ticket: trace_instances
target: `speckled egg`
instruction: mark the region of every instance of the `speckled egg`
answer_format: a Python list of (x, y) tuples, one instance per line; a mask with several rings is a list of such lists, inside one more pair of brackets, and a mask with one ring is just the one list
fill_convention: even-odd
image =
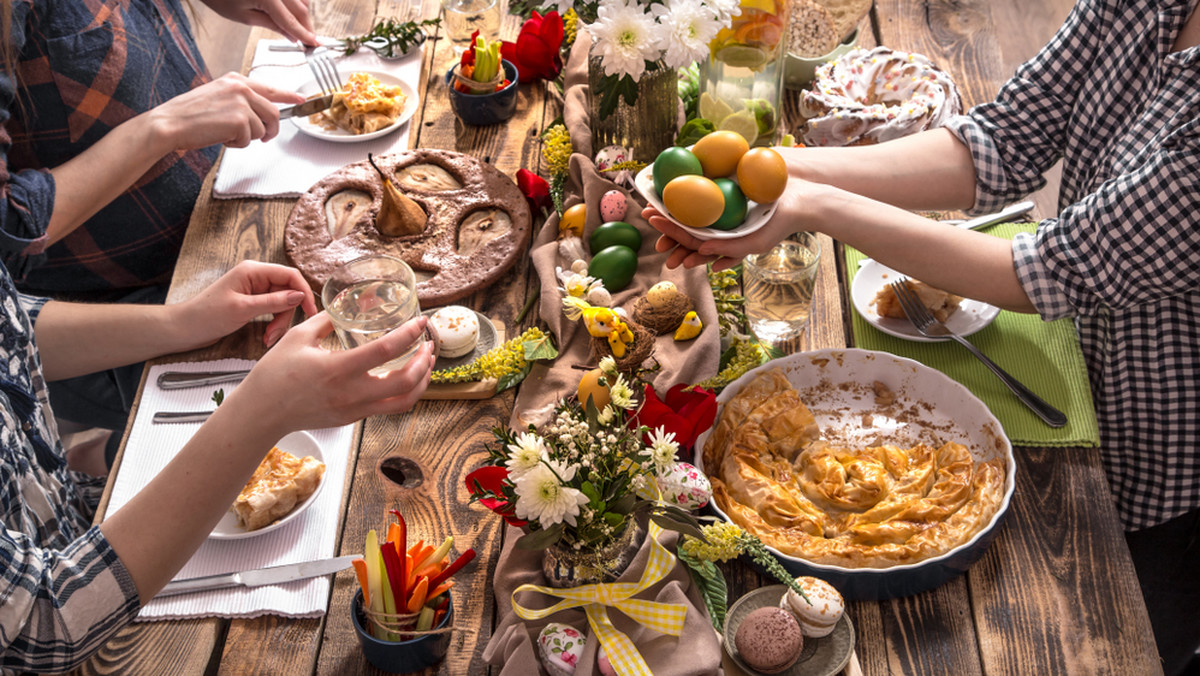
[(600, 210), (603, 221), (607, 222), (624, 220), (627, 210), (627, 199), (623, 192), (616, 190), (610, 190), (603, 195), (600, 201)]
[(542, 665), (551, 676), (574, 676), (579, 658), (582, 654), (587, 637), (578, 630), (566, 624), (552, 622), (544, 627), (537, 639), (538, 649)]
[(684, 462), (678, 462), (664, 475), (657, 479), (662, 496), (665, 501), (686, 510), (696, 510), (704, 506), (712, 498), (712, 488), (709, 479), (699, 470), (691, 464)]

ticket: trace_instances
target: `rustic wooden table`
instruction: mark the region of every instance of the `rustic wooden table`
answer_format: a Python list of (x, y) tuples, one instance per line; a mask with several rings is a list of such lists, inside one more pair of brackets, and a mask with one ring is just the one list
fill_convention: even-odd
[[(857, 658), (864, 674), (1154, 673), (1160, 671), (1148, 620), (1096, 449), (1018, 448), (1018, 485), (1005, 528), (984, 557), (963, 576), (919, 596), (883, 602), (853, 602), (848, 609), (857, 629)], [(367, 419), (359, 426), (358, 453), (345, 492), (340, 554), (360, 552), (364, 531), (381, 525), (385, 508), (397, 506), (407, 515), (413, 537), (454, 536), (457, 548), (473, 547), (480, 555), (456, 580), (456, 634), (439, 674), (485, 674), (480, 655), (491, 634), (496, 611), (490, 583), (500, 547), (501, 521), (468, 501), (461, 477), (482, 460), (481, 444), (491, 439), (490, 428), (511, 416), (513, 393), (479, 401), (424, 401), (407, 415)], [(136, 624), (124, 629), (80, 673), (185, 674), (332, 674), (372, 672), (360, 652), (347, 610), (357, 585), (352, 571), (337, 574), (325, 619), (192, 620)], [(989, 99), (1019, 62), (1031, 55), (1055, 30), (1070, 8), (1071, 0), (876, 0), (863, 40), (927, 54), (954, 75), (968, 105)], [(537, 134), (561, 112), (558, 104), (539, 87), (522, 86), (517, 116), (505, 126), (466, 128), (450, 113), (442, 77), (454, 57), (444, 40), (432, 40), (425, 54), (422, 108), (410, 125), (413, 146), (454, 150), (482, 157), (510, 176), (520, 167), (541, 169)], [(190, 297), (242, 259), (284, 262), (283, 227), (293, 200), (273, 199), (213, 200), (207, 185), (198, 203), (172, 285), (170, 302)], [(818, 300), (805, 347), (846, 347), (851, 341), (839, 256), (824, 259)], [(490, 316), (507, 319), (510, 336), (520, 328), (511, 323), (538, 284), (525, 258), (493, 287), (463, 301)], [(362, 33), (386, 4), (347, 0), (313, 0), (313, 21), (323, 35)], [(182, 356), (194, 360), (261, 356), (262, 324), (256, 324), (208, 349)], [(765, 583), (749, 566), (728, 565), (732, 598)], [(1053, 213), (1055, 194), (1049, 190), (1037, 197), (1040, 213)], [(422, 0), (421, 15), (435, 16), (437, 0)], [(508, 16), (502, 32), (513, 38), (520, 22)]]

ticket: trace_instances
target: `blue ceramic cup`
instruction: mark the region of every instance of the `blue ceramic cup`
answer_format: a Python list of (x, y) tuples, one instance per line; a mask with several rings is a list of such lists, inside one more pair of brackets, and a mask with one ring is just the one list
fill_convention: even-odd
[(470, 94), (459, 91), (454, 85), (459, 64), (455, 64), (447, 73), (445, 80), (449, 92), (451, 107), (457, 117), (467, 124), (479, 126), (494, 125), (511, 118), (515, 112), (518, 98), (518, 87), (519, 81), (517, 68), (509, 60), (502, 60), (503, 70), (510, 84), (501, 90), (478, 94)]
[[(397, 642), (380, 640), (371, 635), (367, 629), (368, 620), (362, 608), (363, 595), (361, 590), (356, 593), (351, 606), (351, 619), (357, 634), (365, 657), (370, 664), (383, 671), (391, 673), (405, 673), (421, 671), (440, 662), (444, 659), (450, 642), (451, 632), (447, 631), (440, 633), (423, 635), (410, 640)], [(453, 604), (452, 599), (448, 609), (436, 629), (445, 629), (453, 626)]]

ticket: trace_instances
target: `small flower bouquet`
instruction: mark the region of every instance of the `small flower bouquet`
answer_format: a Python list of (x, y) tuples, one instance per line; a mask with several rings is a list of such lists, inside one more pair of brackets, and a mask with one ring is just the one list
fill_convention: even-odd
[(500, 427), (494, 430), (496, 443), (488, 447), (491, 463), (469, 474), (466, 479), (472, 498), (504, 517), (507, 522), (528, 531), (516, 544), (525, 549), (545, 549), (554, 545), (578, 550), (603, 548), (615, 542), (638, 515), (644, 514), (664, 528), (702, 537), (694, 518), (688, 511), (659, 501), (656, 479), (675, 467), (678, 447), (674, 434), (630, 422), (638, 406), (633, 391), (610, 358), (601, 362), (602, 379), (607, 386), (598, 396), (566, 399), (556, 408), (553, 419), (539, 429), (532, 426), (523, 433)]

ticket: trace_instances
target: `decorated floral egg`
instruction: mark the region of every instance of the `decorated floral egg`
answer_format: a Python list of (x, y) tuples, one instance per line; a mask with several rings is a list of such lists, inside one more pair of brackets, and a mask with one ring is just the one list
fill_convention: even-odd
[(600, 208), (602, 220), (606, 222), (619, 221), (624, 220), (627, 210), (627, 198), (620, 190), (610, 190), (603, 195), (600, 201)]
[(684, 462), (678, 462), (665, 474), (658, 477), (657, 481), (664, 501), (686, 510), (695, 510), (701, 508), (711, 499), (712, 489), (709, 479), (699, 470), (691, 464)]
[(578, 630), (566, 624), (552, 622), (545, 626), (540, 633), (537, 640), (539, 655), (543, 666), (551, 676), (573, 676), (579, 659), (582, 654), (587, 637)]
[(618, 185), (632, 185), (633, 178), (631, 172), (627, 170), (608, 172), (604, 171), (616, 164), (632, 160), (632, 152), (628, 149), (620, 146), (612, 145), (603, 148), (596, 154), (594, 162), (598, 171), (605, 172), (601, 174)]
[(611, 663), (606, 653), (606, 652), (602, 645), (599, 649), (596, 664), (596, 666), (601, 676), (617, 676), (617, 673)]

